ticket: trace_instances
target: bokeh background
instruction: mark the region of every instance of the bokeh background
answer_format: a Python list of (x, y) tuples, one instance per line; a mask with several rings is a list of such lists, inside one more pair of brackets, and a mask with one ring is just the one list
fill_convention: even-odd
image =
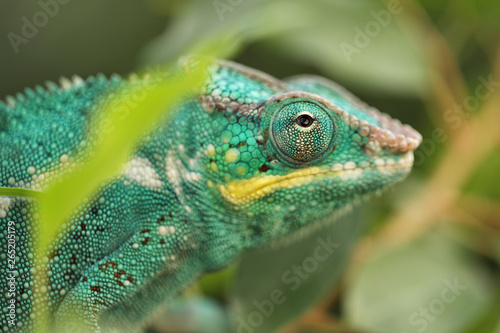
[[(414, 171), (408, 179), (382, 195), (355, 207), (352, 212), (314, 233), (248, 254), (225, 271), (208, 275), (171, 307), (165, 307), (144, 329), (149, 332), (267, 332), (496, 333), (500, 332), (500, 3), (494, 0), (329, 0), (291, 0), (275, 1), (253, 0), (186, 0), (182, 1), (78, 0), (5, 1), (0, 1), (0, 96), (13, 95), (22, 90), (63, 76), (119, 73), (123, 75), (155, 64), (174, 60), (200, 41), (222, 38), (230, 38), (232, 59), (280, 78), (302, 73), (319, 74), (340, 83), (365, 101), (420, 131), (425, 139), (416, 154)], [(321, 262), (313, 253), (321, 245), (330, 255)]]

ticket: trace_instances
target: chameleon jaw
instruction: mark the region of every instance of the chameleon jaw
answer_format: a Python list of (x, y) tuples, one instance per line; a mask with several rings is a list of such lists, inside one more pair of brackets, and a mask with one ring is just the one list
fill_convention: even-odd
[(337, 177), (343, 181), (352, 180), (360, 177), (366, 170), (376, 170), (383, 174), (401, 171), (407, 173), (411, 170), (413, 163), (413, 152), (408, 152), (396, 161), (389, 159), (384, 160), (379, 158), (372, 160), (368, 166), (361, 167), (357, 166), (355, 162), (351, 161), (341, 164), (334, 164), (324, 168), (314, 166), (298, 170), (285, 175), (263, 175), (241, 180), (234, 181), (226, 185), (217, 185), (222, 196), (229, 202), (235, 205), (241, 205), (252, 201), (274, 192), (280, 189), (299, 187), (319, 178), (328, 178)]

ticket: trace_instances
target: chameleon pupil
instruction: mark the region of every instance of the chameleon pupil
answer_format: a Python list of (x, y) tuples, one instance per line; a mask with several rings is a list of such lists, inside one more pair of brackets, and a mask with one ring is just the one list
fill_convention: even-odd
[(302, 127), (306, 128), (311, 126), (313, 122), (313, 118), (311, 116), (307, 115), (302, 115), (297, 118), (297, 124)]

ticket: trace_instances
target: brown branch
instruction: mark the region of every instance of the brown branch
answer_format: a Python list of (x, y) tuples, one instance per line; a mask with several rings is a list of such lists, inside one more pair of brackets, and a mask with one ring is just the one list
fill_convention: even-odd
[(304, 330), (320, 330), (332, 333), (336, 332), (341, 333), (362, 333), (358, 330), (356, 330), (340, 322), (335, 318), (331, 316), (327, 313), (323, 311), (318, 311), (314, 310), (308, 312), (297, 321), (287, 326), (280, 330), (280, 333), (291, 333), (300, 332)]
[[(455, 104), (463, 103), (467, 95), (467, 86), (452, 51), (449, 47), (447, 42), (435, 26), (431, 19), (420, 3), (407, 1), (404, 3), (405, 9), (401, 15), (394, 16), (396, 20), (402, 28), (403, 33), (408, 33), (408, 28), (406, 22), (413, 22), (413, 31), (415, 31), (417, 26), (421, 30), (419, 35), (420, 41), (420, 45), (425, 46), (424, 53), (428, 64), (429, 72), (430, 89), (428, 91), (431, 95), (424, 95), (423, 97), (431, 107), (426, 109), (432, 111), (429, 115), (438, 126), (444, 128), (446, 132), (452, 134), (457, 133), (451, 129), (449, 124), (445, 122), (443, 117), (446, 111), (454, 108)], [(410, 38), (415, 38), (415, 32), (413, 32)], [(382, 0), (386, 3), (390, 0)]]
[(494, 230), (496, 231), (500, 231), (500, 203), (489, 199), (476, 196), (472, 195), (466, 195), (461, 197), (458, 204), (461, 208), (461, 209), (474, 218), (477, 222), (476, 227), (483, 228), (490, 231)]

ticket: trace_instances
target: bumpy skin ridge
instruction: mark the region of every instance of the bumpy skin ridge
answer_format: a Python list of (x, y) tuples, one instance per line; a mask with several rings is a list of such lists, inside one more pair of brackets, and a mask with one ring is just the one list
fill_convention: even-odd
[[(412, 152), (422, 139), (418, 133), (361, 102), (342, 88), (322, 78), (298, 77), (283, 82), (265, 74), (228, 61), (218, 61), (211, 67), (209, 79), (198, 94), (180, 103), (169, 120), (159, 124), (141, 142), (120, 175), (105, 182), (90, 202), (76, 211), (54, 243), (43, 263), (49, 277), (49, 285), (41, 290), (33, 290), (33, 244), (36, 231), (36, 202), (30, 198), (0, 197), (1, 259), (0, 264), (2, 313), (0, 324), (3, 331), (34, 332), (32, 316), (41, 299), (47, 300), (52, 328), (57, 331), (134, 331), (158, 305), (174, 297), (201, 273), (226, 267), (242, 251), (295, 235), (359, 199), (405, 178), (412, 166)], [(146, 78), (133, 77), (127, 81), (115, 75), (110, 80), (100, 75), (86, 80), (76, 77), (26, 91), (0, 104), (0, 186), (44, 190), (57, 173), (72, 167), (86, 158), (82, 152), (89, 148), (88, 132), (93, 119), (99, 116), (99, 102), (104, 99), (112, 103), (118, 86), (130, 89)], [(15, 238), (16, 262), (9, 261), (9, 238)], [(17, 309), (14, 320), (9, 315), (11, 300)]]

